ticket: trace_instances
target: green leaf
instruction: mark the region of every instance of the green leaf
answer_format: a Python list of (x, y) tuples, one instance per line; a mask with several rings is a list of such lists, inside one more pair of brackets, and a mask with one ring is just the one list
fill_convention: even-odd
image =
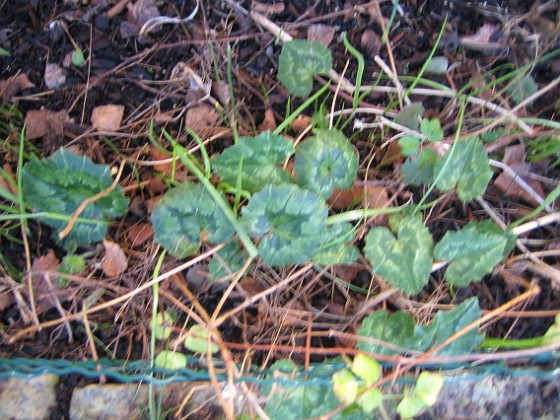
[(300, 189), (295, 186), (270, 186), (252, 196), (248, 204), (242, 209), (243, 219), (252, 235), (262, 236), (259, 245), (259, 255), (267, 264), (275, 266), (283, 266), (310, 261), (315, 249), (321, 242), (321, 237), (317, 234), (323, 231), (328, 211), (325, 201), (318, 195), (310, 191)]
[(406, 184), (411, 185), (419, 186), (423, 184), (426, 185), (432, 181), (434, 168), (438, 158), (436, 152), (430, 148), (426, 148), (421, 151), (416, 159), (409, 159), (401, 166), (401, 173), (403, 177), (403, 180)]
[(159, 312), (156, 317), (155, 322), (153, 322), (151, 326), (152, 332), (157, 340), (166, 340), (170, 337), (172, 330), (172, 326), (175, 321), (175, 317), (172, 313), (168, 311)]
[[(440, 344), (452, 335), (481, 317), (481, 312), (476, 296), (463, 302), (452, 310), (448, 311), (438, 311), (434, 317), (430, 325), (425, 326), (417, 325), (414, 330), (414, 335), (408, 340), (408, 345), (422, 351), (426, 351)], [(469, 354), (484, 339), (484, 335), (477, 332), (477, 330), (473, 329), (457, 339), (436, 353), (437, 355), (449, 356), (465, 354)]]
[[(34, 158), (23, 167), (23, 184), (25, 200), (38, 212), (47, 212), (70, 217), (85, 200), (102, 192), (113, 184), (109, 166), (94, 164), (88, 157), (76, 155), (61, 147), (57, 152), (47, 159), (39, 160)], [(76, 222), (68, 236), (61, 242), (66, 249), (71, 249), (78, 245), (86, 245), (103, 240), (106, 233), (110, 218), (121, 216), (127, 212), (128, 199), (124, 197), (121, 186), (117, 186), (111, 193), (87, 205), (79, 217), (96, 221), (95, 223)], [(53, 238), (58, 238), (58, 234), (67, 224), (69, 220), (61, 220), (45, 217), (38, 219), (56, 229)]]
[(424, 106), (419, 102), (414, 102), (406, 106), (405, 105), (395, 118), (394, 122), (416, 131), (418, 130), (419, 126), (419, 119), (424, 112)]
[(241, 176), (242, 188), (252, 193), (259, 191), (268, 185), (291, 183), (292, 179), (290, 174), (281, 167), (284, 161), (294, 153), (294, 147), (292, 142), (279, 135), (274, 135), (269, 130), (254, 138), (241, 137), (236, 144), (224, 150), (222, 154), (215, 158), (212, 163), (213, 171), (226, 182), (232, 185), (236, 185), (239, 170), (241, 166)]
[(57, 270), (58, 272), (66, 274), (74, 274), (79, 273), (84, 270), (86, 266), (86, 262), (83, 256), (70, 254), (63, 257), (62, 262), (59, 266)]
[(440, 374), (423, 371), (419, 376), (416, 383), (414, 390), (414, 395), (418, 397), (423, 401), (426, 406), (430, 407), (434, 405), (437, 401), (440, 392), (443, 386), (444, 382), (444, 377)]
[(325, 266), (339, 264), (349, 264), (356, 261), (360, 254), (359, 249), (350, 244), (354, 239), (354, 227), (348, 223), (338, 223), (333, 225), (327, 226), (320, 232), (318, 240), (320, 242), (312, 256), (312, 261), (320, 265)]
[[(339, 406), (339, 403), (332, 386), (323, 386), (315, 384), (306, 384), (299, 386), (277, 386), (275, 390), (268, 396), (266, 406), (266, 412), (271, 419), (292, 420), (296, 420), (308, 418), (316, 418), (326, 414)], [(341, 418), (343, 416), (336, 416), (332, 419)]]
[(370, 413), (381, 405), (383, 397), (382, 392), (377, 388), (372, 388), (364, 393), (358, 397), (357, 402), (358, 406), (366, 413)]
[(179, 352), (170, 351), (164, 350), (156, 357), (155, 362), (155, 366), (163, 369), (172, 370), (184, 369), (187, 365), (187, 360), (186, 355)]
[(3, 48), (0, 47), (0, 56), (4, 56), (9, 57), (11, 56), (10, 52), (9, 52)]
[(405, 294), (410, 295), (418, 293), (423, 287), (427, 283), (432, 264), (433, 239), (429, 231), (423, 224), (421, 219), (415, 216), (407, 216), (399, 221), (397, 217), (391, 216), (390, 223), (397, 225), (396, 236), (385, 227), (378, 227), (371, 230), (366, 237), (366, 244), (364, 248), (364, 254), (371, 264), (373, 273), (380, 275), (389, 283), (401, 289)]
[[(408, 341), (414, 334), (414, 322), (410, 316), (402, 312), (397, 312), (390, 316), (386, 310), (379, 310), (367, 316), (358, 330), (358, 335), (371, 338), (382, 341), (401, 347), (406, 348)], [(380, 344), (375, 344), (362, 340), (358, 340), (356, 347), (360, 350), (367, 352), (391, 355), (400, 353), (397, 351), (386, 347)]]
[(333, 390), (336, 396), (341, 403), (347, 405), (351, 404), (355, 401), (358, 392), (359, 384), (354, 375), (347, 369), (343, 369), (333, 374), (332, 378), (333, 384)]
[(168, 191), (156, 205), (152, 214), (152, 222), (154, 229), (154, 240), (166, 248), (171, 255), (177, 258), (184, 258), (190, 255), (194, 255), (201, 247), (203, 232), (208, 236), (208, 240), (213, 243), (219, 243), (224, 242), (231, 238), (234, 232), (233, 228), (222, 211), (204, 187), (190, 182), (185, 182), (179, 186)]
[(367, 383), (372, 383), (377, 381), (380, 377), (382, 372), (380, 364), (375, 360), (368, 356), (362, 353), (358, 353), (354, 358), (352, 362), (351, 369), (353, 373)]
[[(415, 325), (411, 317), (403, 312), (397, 312), (390, 316), (386, 310), (376, 311), (365, 318), (357, 332), (361, 336), (383, 341), (406, 349), (420, 351), (427, 351), (441, 343), (459, 330), (480, 318), (481, 311), (476, 298), (471, 298), (462, 303), (452, 310), (448, 311), (438, 311), (429, 325)], [(475, 330), (471, 330), (436, 353), (447, 356), (463, 354), (468, 354), (483, 340), (484, 336)], [(360, 350), (368, 352), (393, 355), (400, 352), (385, 347), (380, 344), (374, 344), (364, 340), (358, 340), (356, 347)]]
[(340, 131), (320, 129), (315, 131), (315, 136), (305, 141), (297, 148), (294, 168), (298, 184), (302, 187), (318, 193), (325, 198), (331, 197), (334, 188), (347, 189), (353, 184), (358, 168), (358, 158), (356, 152), (346, 137)]
[(447, 72), (449, 65), (448, 59), (443, 56), (438, 56), (432, 58), (427, 65), (424, 71), (428, 74), (432, 74), (439, 75), (444, 74)]
[(434, 119), (430, 120), (426, 118), (424, 118), (421, 123), (420, 128), (421, 133), (428, 138), (429, 141), (434, 142), (440, 142), (443, 138), (443, 131), (441, 128), (441, 124), (439, 119)]
[(436, 246), (434, 250), (434, 257), (438, 260), (451, 262), (445, 273), (445, 279), (451, 284), (458, 286), (466, 286), (472, 281), (479, 281), (497, 265), (511, 249), (511, 239), (516, 240), (512, 234), (501, 230), (491, 222), (495, 229), (484, 223), (471, 222), (459, 231), (453, 232), (448, 231), (443, 238)]
[(436, 187), (443, 191), (448, 191), (452, 189), (456, 186), (459, 198), (464, 202), (474, 199), (484, 193), (491, 178), (492, 174), (485, 149), (479, 139), (475, 137), (460, 141), (454, 145), (446, 155), (436, 163), (434, 170), (434, 178), (437, 179)]
[(543, 345), (549, 345), (560, 341), (560, 314), (557, 314), (555, 318), (555, 322), (549, 327), (543, 337)]
[(532, 95), (538, 91), (538, 87), (534, 80), (530, 74), (523, 75), (518, 81), (508, 87), (508, 91), (511, 95), (512, 101), (516, 104), (518, 104)]
[(316, 41), (294, 40), (284, 44), (279, 58), (278, 79), (286, 88), (291, 94), (302, 97), (307, 96), (311, 93), (313, 82), (313, 76), (317, 74), (327, 74), (332, 68), (332, 58), (330, 50)]
[(242, 268), (249, 257), (246, 251), (238, 242), (234, 241), (227, 244), (216, 253), (213, 256), (208, 266), (209, 273), (215, 281), (217, 281), (227, 277), (229, 281), (232, 279), (231, 274), (236, 274)]
[(405, 396), (402, 401), (398, 404), (397, 408), (397, 412), (402, 419), (407, 419), (412, 418), (416, 416), (422, 412), (426, 407), (425, 403), (418, 397), (414, 396)]
[(73, 65), (77, 67), (81, 67), (83, 66), (85, 61), (83, 52), (79, 47), (72, 52), (71, 61)]
[(398, 140), (398, 144), (401, 148), (402, 154), (405, 156), (411, 156), (417, 153), (421, 142), (419, 138), (407, 134), (402, 137)]
[[(202, 354), (207, 353), (208, 349), (208, 336), (209, 332), (207, 328), (204, 328), (198, 325), (193, 325), (189, 331), (190, 333), (185, 340), (184, 347), (193, 352)], [(213, 342), (210, 342), (210, 352), (213, 354), (217, 353), (219, 349), (218, 345)]]

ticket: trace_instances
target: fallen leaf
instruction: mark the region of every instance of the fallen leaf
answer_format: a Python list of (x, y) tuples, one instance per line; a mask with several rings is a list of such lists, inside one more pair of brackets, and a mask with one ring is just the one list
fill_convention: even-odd
[[(515, 180), (515, 177), (508, 172), (502, 171), (499, 176), (495, 180), (493, 185), (505, 194), (512, 199), (520, 199), (536, 207), (539, 204), (532, 195), (522, 188), (519, 185)], [(534, 179), (530, 179), (527, 175), (531, 173), (532, 167), (529, 163), (516, 163), (508, 166), (515, 172), (516, 176), (520, 178), (532, 188), (540, 197), (544, 197), (546, 195), (540, 182)]]
[(15, 303), (15, 299), (12, 293), (8, 287), (4, 285), (0, 284), (0, 311), (3, 311), (14, 304)]
[(122, 250), (119, 245), (111, 241), (107, 240), (103, 240), (105, 250), (105, 254), (101, 262), (101, 266), (105, 274), (109, 277), (115, 277), (123, 273), (128, 267), (127, 258)]
[(217, 128), (220, 128), (221, 124), (221, 118), (213, 107), (206, 104), (200, 104), (187, 110), (185, 118), (185, 122), (186, 126), (196, 132), (203, 138), (215, 132)]
[(308, 29), (307, 35), (308, 41), (318, 41), (327, 48), (334, 38), (335, 31), (335, 27), (329, 25), (319, 24), (310, 25)]
[(270, 16), (276, 14), (282, 13), (286, 7), (283, 2), (274, 3), (270, 4), (263, 3), (253, 0), (251, 3), (251, 11), (258, 13), (265, 16)]
[(10, 102), (13, 96), (22, 91), (36, 86), (36, 85), (29, 81), (28, 77), (25, 73), (21, 73), (6, 79), (0, 81), (0, 97), (5, 101)]
[(380, 51), (381, 47), (381, 40), (379, 35), (371, 28), (366, 28), (363, 33), (360, 40), (360, 44), (362, 48), (368, 55), (373, 56), (378, 55)]
[(26, 139), (30, 140), (42, 137), (45, 137), (49, 140), (54, 140), (58, 137), (62, 137), (64, 130), (64, 121), (68, 118), (68, 114), (64, 111), (57, 112), (46, 109), (42, 109), (40, 110), (31, 110), (26, 114), (25, 121), (26, 128), (25, 135)]
[(300, 115), (294, 119), (291, 123), (290, 125), (291, 129), (295, 131), (296, 132), (301, 132), (308, 128), (308, 127), (312, 125), (311, 121), (311, 117), (310, 117), (306, 115)]
[(142, 223), (131, 226), (127, 233), (127, 240), (131, 247), (139, 247), (145, 244), (149, 240), (153, 237), (153, 228), (151, 224), (147, 223)]
[[(128, 3), (126, 20), (121, 21), (120, 28), (121, 37), (126, 38), (138, 35), (143, 25), (150, 19), (160, 16), (159, 11), (152, 0), (139, 0), (134, 3)], [(162, 26), (158, 25), (151, 29), (151, 32), (159, 30)]]
[(336, 210), (340, 210), (358, 206), (360, 205), (365, 208), (381, 208), (387, 206), (389, 202), (389, 196), (384, 186), (367, 183), (363, 185), (354, 184), (349, 190), (335, 190), (329, 199), (328, 202), (331, 207)]
[(117, 131), (120, 127), (124, 113), (124, 106), (120, 105), (109, 104), (95, 107), (92, 112), (91, 121), (92, 125), (97, 129), (103, 131)]
[(262, 292), (266, 289), (262, 284), (256, 281), (253, 277), (249, 276), (245, 276), (240, 280), (239, 285), (249, 296), (253, 296), (258, 294)]
[(57, 65), (58, 64), (48, 63), (45, 68), (44, 79), (45, 84), (48, 89), (57, 89), (63, 86), (66, 82), (66, 75), (64, 69)]
[[(153, 161), (157, 161), (170, 160), (171, 156), (167, 153), (158, 149), (152, 146), (150, 148), (150, 154)], [(156, 164), (152, 167), (157, 171), (171, 176), (173, 169), (173, 161), (167, 161), (169, 162)]]
[(277, 125), (274, 117), (274, 113), (272, 109), (269, 108), (265, 110), (265, 114), (262, 122), (259, 126), (258, 129), (263, 132), (266, 131), (273, 131), (276, 129)]

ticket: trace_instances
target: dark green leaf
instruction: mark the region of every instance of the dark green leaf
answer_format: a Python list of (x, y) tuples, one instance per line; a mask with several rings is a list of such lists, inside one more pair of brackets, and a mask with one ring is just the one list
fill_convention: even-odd
[(178, 258), (184, 258), (197, 252), (202, 242), (201, 233), (205, 232), (210, 242), (215, 243), (225, 242), (232, 237), (234, 230), (226, 217), (207, 191), (202, 186), (187, 182), (167, 192), (155, 206), (152, 216), (152, 222), (154, 229), (154, 239), (166, 248), (170, 254)]
[(409, 159), (401, 166), (401, 172), (404, 182), (409, 185), (414, 185), (418, 186), (423, 184), (426, 185), (432, 181), (434, 168), (437, 158), (436, 152), (430, 148), (426, 148), (421, 151), (416, 159)]
[(331, 51), (317, 41), (295, 40), (284, 44), (279, 58), (278, 79), (286, 88), (292, 94), (302, 97), (307, 96), (311, 93), (313, 82), (313, 76), (317, 74), (327, 74), (332, 68), (332, 60)]
[(530, 74), (527, 74), (523, 76), (522, 75), (521, 79), (509, 86), (508, 90), (514, 103), (518, 104), (532, 95), (538, 91), (538, 87), (534, 80)]
[[(438, 345), (457, 332), (481, 317), (481, 311), (476, 296), (465, 301), (450, 311), (438, 311), (430, 325), (426, 326), (416, 326), (414, 330), (414, 335), (408, 342), (409, 347), (413, 346), (418, 349), (424, 351), (428, 350)], [(469, 354), (484, 339), (484, 335), (473, 329), (455, 340), (435, 354), (447, 356), (465, 354)]]
[(366, 245), (364, 249), (364, 254), (371, 264), (373, 272), (380, 275), (389, 283), (401, 289), (405, 294), (410, 295), (418, 293), (426, 283), (431, 269), (432, 261), (433, 239), (427, 228), (423, 225), (422, 220), (415, 216), (408, 216), (400, 220), (393, 216), (389, 221), (398, 226), (396, 230), (396, 236), (385, 227), (378, 227), (371, 230), (366, 237)]
[(241, 270), (248, 258), (248, 255), (244, 248), (237, 242), (234, 241), (227, 244), (216, 253), (212, 258), (208, 266), (209, 273), (213, 278), (215, 280), (219, 280), (226, 277), (230, 280), (232, 279), (231, 275), (236, 273)]
[[(64, 148), (60, 149), (48, 159), (38, 160), (34, 158), (23, 168), (23, 176), (24, 198), (37, 211), (67, 216), (71, 216), (85, 200), (98, 194), (110, 187), (113, 182), (109, 166), (94, 164), (88, 157), (75, 155)], [(100, 241), (104, 238), (110, 218), (121, 216), (127, 211), (128, 199), (124, 197), (121, 187), (117, 186), (112, 192), (88, 205), (79, 217), (97, 222), (91, 223), (76, 222), (71, 232), (63, 241), (63, 245), (69, 250), (77, 245), (85, 245)], [(53, 227), (56, 231), (53, 236), (57, 238), (58, 233), (65, 227), (68, 221), (42, 217), (41, 221)]]
[(346, 189), (352, 185), (358, 169), (358, 158), (356, 152), (346, 137), (338, 131), (321, 129), (316, 131), (315, 136), (305, 141), (297, 148), (295, 162), (295, 171), (298, 184), (302, 187), (318, 193), (325, 198), (329, 198), (335, 188)]
[(438, 260), (451, 262), (445, 273), (445, 279), (451, 284), (458, 286), (464, 286), (473, 281), (478, 281), (498, 264), (511, 249), (515, 242), (515, 237), (509, 233), (501, 230), (491, 222), (481, 223), (471, 222), (458, 232), (447, 232), (443, 238), (436, 246), (434, 250), (434, 257)]
[(424, 106), (419, 102), (414, 102), (406, 106), (405, 105), (395, 118), (395, 123), (402, 125), (413, 130), (417, 131), (419, 127), (419, 119), (424, 112)]
[(296, 186), (283, 186), (270, 186), (252, 196), (247, 206), (242, 209), (243, 218), (251, 234), (262, 237), (259, 244), (259, 254), (268, 265), (281, 266), (310, 261), (315, 249), (321, 242), (321, 238), (318, 234), (323, 231), (328, 211), (325, 201), (318, 195), (310, 191), (300, 189)]
[(236, 185), (239, 170), (241, 169), (242, 188), (252, 193), (259, 191), (267, 185), (283, 184), (292, 182), (291, 175), (282, 168), (284, 161), (294, 153), (293, 143), (280, 136), (267, 131), (254, 138), (241, 137), (237, 143), (223, 151), (223, 153), (214, 159), (212, 165), (214, 172), (230, 185)]
[(318, 245), (312, 257), (313, 261), (320, 265), (348, 264), (356, 261), (359, 256), (359, 250), (350, 243), (355, 239), (353, 226), (348, 223), (340, 223), (333, 225), (327, 226), (320, 232), (320, 245)]
[(452, 189), (456, 186), (458, 195), (461, 200), (465, 202), (473, 199), (484, 193), (492, 176), (492, 172), (485, 149), (479, 139), (475, 137), (458, 142), (443, 158), (437, 161), (434, 170), (434, 178), (437, 179), (436, 187), (443, 191), (448, 191)]
[[(411, 317), (403, 312), (397, 312), (390, 316), (386, 310), (379, 310), (364, 318), (361, 327), (357, 330), (358, 335), (383, 341), (400, 347), (405, 348), (414, 333), (414, 323)], [(359, 340), (356, 346), (359, 349), (367, 352), (383, 354), (398, 354), (399, 352), (379, 344), (374, 344), (367, 341)]]

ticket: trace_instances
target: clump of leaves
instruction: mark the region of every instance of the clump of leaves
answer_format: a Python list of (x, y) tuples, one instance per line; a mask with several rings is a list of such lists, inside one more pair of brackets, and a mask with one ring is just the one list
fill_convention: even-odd
[[(54, 238), (58, 238), (58, 233), (67, 225), (68, 219), (80, 206), (85, 201), (108, 189), (113, 183), (109, 166), (94, 164), (87, 156), (79, 156), (61, 147), (57, 152), (47, 159), (40, 160), (34, 157), (23, 167), (23, 187), (25, 201), (29, 203), (35, 211), (40, 212), (39, 220), (55, 228)], [(88, 204), (80, 215), (80, 219), (74, 225), (72, 230), (62, 243), (68, 250), (80, 245), (86, 245), (100, 241), (104, 238), (111, 218), (125, 214), (128, 208), (128, 200), (123, 194), (122, 188), (118, 185), (113, 191)], [(88, 218), (88, 222), (82, 220)]]

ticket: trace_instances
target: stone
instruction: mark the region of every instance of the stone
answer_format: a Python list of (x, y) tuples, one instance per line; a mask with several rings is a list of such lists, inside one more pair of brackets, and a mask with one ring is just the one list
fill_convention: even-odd
[(45, 374), (31, 378), (10, 378), (6, 380), (0, 381), (0, 405), (1, 409), (0, 416), (3, 419), (20, 420), (41, 420), (50, 418), (57, 405), (56, 396), (56, 386), (59, 380), (59, 376), (52, 374)]

